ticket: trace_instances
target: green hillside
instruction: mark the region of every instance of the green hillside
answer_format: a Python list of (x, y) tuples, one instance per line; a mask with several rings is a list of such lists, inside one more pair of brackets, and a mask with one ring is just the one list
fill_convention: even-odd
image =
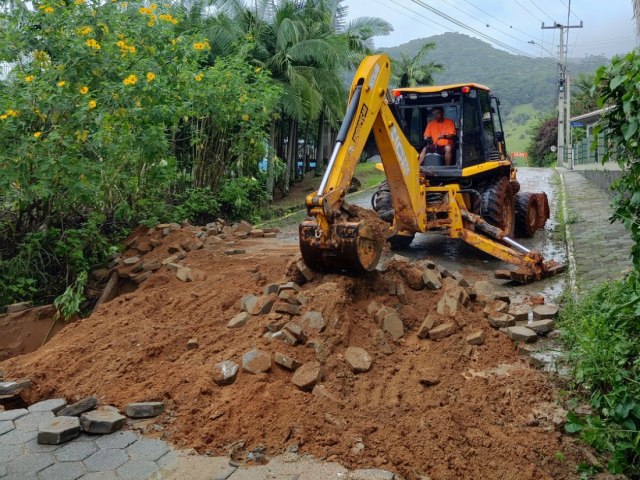
[[(411, 41), (396, 47), (382, 49), (393, 58), (401, 53), (413, 57), (425, 42), (436, 42), (436, 48), (428, 55), (427, 60), (442, 63), (446, 70), (433, 76), (437, 83), (454, 83), (471, 81), (488, 85), (501, 100), (503, 115), (509, 114), (515, 105), (530, 104), (537, 111), (545, 111), (553, 108), (556, 97), (557, 70), (556, 59), (546, 58), (536, 58), (514, 55), (495, 48), (485, 42), (462, 34), (449, 32), (444, 34)], [(601, 64), (607, 61), (606, 57), (593, 56), (568, 62), (568, 68), (574, 75), (593, 72)]]

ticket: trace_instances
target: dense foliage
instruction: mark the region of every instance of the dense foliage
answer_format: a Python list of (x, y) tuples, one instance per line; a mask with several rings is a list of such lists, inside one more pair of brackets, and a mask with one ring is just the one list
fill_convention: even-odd
[(533, 125), (529, 133), (531, 138), (530, 144), (527, 148), (527, 152), (529, 156), (529, 160), (531, 165), (542, 167), (549, 167), (556, 159), (556, 154), (550, 148), (557, 144), (557, 134), (558, 130), (557, 123), (557, 117), (553, 116), (540, 119)]

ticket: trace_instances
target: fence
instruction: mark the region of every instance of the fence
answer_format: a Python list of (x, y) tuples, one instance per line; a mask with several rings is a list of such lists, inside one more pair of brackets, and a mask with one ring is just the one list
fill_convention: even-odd
[(605, 138), (604, 133), (599, 133), (597, 141), (597, 147), (591, 147), (594, 139), (593, 137), (588, 137), (579, 141), (574, 144), (573, 152), (574, 156), (573, 163), (575, 165), (582, 165), (594, 163), (601, 163), (605, 152)]

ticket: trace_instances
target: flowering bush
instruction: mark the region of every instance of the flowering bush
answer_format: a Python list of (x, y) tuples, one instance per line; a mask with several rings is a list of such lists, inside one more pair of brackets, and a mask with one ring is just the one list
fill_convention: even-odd
[[(132, 222), (169, 211), (166, 202), (179, 168), (190, 178), (192, 168), (210, 172), (210, 164), (217, 165), (211, 187), (230, 170), (237, 172), (261, 159), (265, 127), (277, 98), (277, 91), (267, 73), (251, 67), (245, 59), (246, 51), (211, 62), (209, 44), (204, 35), (196, 31), (180, 33), (181, 9), (170, 5), (77, 0), (73, 3), (47, 1), (34, 3), (34, 10), (0, 14), (0, 60), (14, 64), (9, 76), (0, 82), (0, 225), (1, 261), (8, 262), (16, 253), (23, 235), (45, 228), (80, 228), (93, 213), (103, 214), (102, 232), (108, 224)], [(223, 146), (213, 153), (210, 145)], [(71, 272), (69, 284), (78, 272)]]

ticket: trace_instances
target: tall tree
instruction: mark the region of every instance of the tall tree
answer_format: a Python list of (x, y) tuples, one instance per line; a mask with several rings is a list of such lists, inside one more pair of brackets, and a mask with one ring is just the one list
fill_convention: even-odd
[(435, 48), (436, 44), (432, 42), (428, 42), (422, 46), (415, 56), (409, 57), (402, 52), (399, 59), (394, 59), (392, 67), (392, 81), (401, 88), (414, 87), (421, 85), (432, 85), (434, 82), (433, 75), (438, 72), (443, 70), (443, 65), (432, 61), (427, 63), (424, 58)]

